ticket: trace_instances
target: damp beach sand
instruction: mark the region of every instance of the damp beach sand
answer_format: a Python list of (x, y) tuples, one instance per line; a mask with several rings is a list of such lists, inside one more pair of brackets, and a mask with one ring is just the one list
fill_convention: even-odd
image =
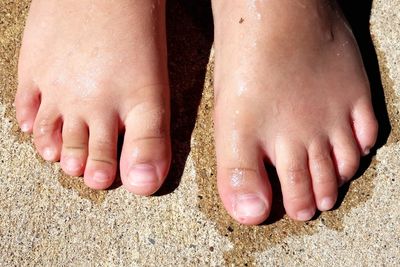
[(359, 40), (369, 74), (377, 116), (381, 126), (377, 148), (370, 157), (364, 160), (356, 178), (341, 190), (341, 198), (334, 210), (317, 215), (312, 221), (305, 223), (294, 222), (284, 215), (277, 179), (272, 174), (275, 196), (272, 216), (264, 225), (250, 227), (237, 224), (225, 212), (217, 195), (212, 120), (213, 98), (212, 77), (213, 67), (211, 6), (207, 0), (186, 1), (172, 0), (168, 2), (168, 27), (173, 116), (172, 129), (174, 155), (173, 166), (166, 185), (153, 198), (137, 197), (125, 191), (118, 182), (108, 191), (95, 191), (88, 189), (80, 178), (63, 176), (58, 164), (45, 163), (35, 152), (30, 137), (21, 133), (18, 129), (12, 104), (16, 86), (16, 70), (20, 40), (30, 1), (0, 0), (0, 266), (46, 265), (169, 266), (303, 266), (394, 266), (400, 263), (400, 207), (398, 203), (400, 196), (400, 117), (399, 113), (400, 103), (400, 0), (375, 0), (372, 4), (371, 27), (372, 43), (368, 29), (371, 0), (357, 6), (344, 2), (346, 13), (351, 17), (358, 15), (358, 19), (350, 19)]

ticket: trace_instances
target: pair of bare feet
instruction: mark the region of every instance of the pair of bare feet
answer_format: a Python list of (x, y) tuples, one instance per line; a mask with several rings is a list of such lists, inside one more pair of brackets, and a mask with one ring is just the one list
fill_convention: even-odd
[[(336, 202), (338, 186), (352, 178), (358, 167), (360, 156), (368, 153), (377, 136), (377, 125), (371, 102), (368, 82), (356, 43), (337, 5), (327, 0), (214, 0), (216, 66), (215, 71), (215, 135), (218, 170), (218, 187), (221, 198), (229, 214), (241, 224), (259, 224), (268, 217), (272, 203), (272, 192), (264, 165), (266, 160), (276, 166), (281, 183), (285, 209), (291, 218), (303, 221), (312, 218), (317, 209), (323, 211), (331, 209)], [(119, 132), (125, 135), (119, 167), (124, 188), (136, 194), (149, 196), (160, 188), (168, 172), (171, 158), (169, 95), (167, 64), (164, 0), (76, 1), (33, 0), (25, 31), (19, 65), (19, 86), (15, 101), (18, 121), (23, 132), (33, 132), (35, 145), (44, 159), (50, 161), (60, 161), (63, 169), (69, 175), (84, 176), (85, 183), (93, 189), (105, 189), (113, 183), (117, 169), (117, 141)]]

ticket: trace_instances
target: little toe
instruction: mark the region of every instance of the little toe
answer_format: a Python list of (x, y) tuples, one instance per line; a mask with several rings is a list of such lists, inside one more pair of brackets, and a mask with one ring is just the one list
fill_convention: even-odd
[(75, 176), (79, 176), (83, 174), (88, 154), (88, 129), (86, 125), (83, 120), (70, 118), (65, 118), (62, 133), (63, 142), (61, 158), (61, 166), (65, 173), (69, 175)]
[(20, 84), (16, 94), (14, 105), (15, 103), (16, 115), (17, 120), (22, 132), (31, 133), (33, 129), (34, 123), (39, 109), (40, 103), (40, 92), (32, 86), (26, 88), (22, 88)]
[(337, 131), (331, 138), (331, 143), (333, 147), (333, 153), (334, 159), (336, 166), (337, 172), (339, 175), (338, 185), (340, 186), (349, 181), (355, 174), (359, 166), (360, 156), (360, 151), (353, 134), (352, 129), (349, 127)]
[[(254, 137), (232, 131), (221, 130), (217, 126), (216, 133), (217, 171), (218, 190), (222, 201), (227, 211), (234, 219), (240, 223), (248, 225), (254, 225), (259, 224), (266, 220), (270, 213), (272, 198), (272, 191), (263, 162), (260, 146), (256, 142)], [(233, 138), (226, 138), (225, 132), (233, 132)], [(254, 140), (253, 142), (248, 140)]]
[(312, 144), (309, 148), (308, 154), (309, 160), (309, 166), (312, 179), (312, 183), (315, 200), (317, 206), (320, 211), (324, 211), (332, 209), (336, 201), (337, 197), (337, 178), (331, 155), (331, 149), (330, 144), (326, 141), (321, 140)]
[(156, 192), (162, 185), (168, 173), (171, 160), (171, 145), (169, 131), (169, 115), (165, 112), (161, 112), (161, 108), (145, 108), (146, 111), (141, 114), (136, 114), (132, 112), (125, 121), (126, 128), (120, 163), (121, 177), (124, 187), (129, 191), (135, 194), (147, 196)]
[(84, 180), (87, 186), (94, 189), (105, 189), (112, 185), (115, 178), (117, 169), (117, 153), (118, 131), (118, 121), (116, 117), (111, 116), (108, 114), (101, 114), (103, 115), (96, 118), (88, 119), (89, 129), (89, 134), (88, 157), (84, 174)]
[(358, 143), (362, 155), (367, 155), (370, 153), (370, 149), (374, 146), (377, 138), (378, 132), (378, 125), (373, 109), (370, 99), (366, 101), (360, 101), (355, 107), (352, 114), (353, 124), (354, 133)]
[(288, 215), (295, 220), (304, 221), (310, 220), (315, 215), (316, 208), (312, 186), (311, 176), (309, 169), (307, 152), (304, 145), (291, 142), (278, 142), (275, 151), (278, 151), (276, 158), (276, 168), (281, 184), (283, 198), (285, 209)]
[(42, 103), (39, 109), (38, 114), (35, 120), (33, 131), (34, 142), (37, 149), (40, 155), (47, 161), (59, 161), (60, 155), (62, 144), (61, 129), (62, 123), (60, 114), (56, 111), (48, 108), (50, 106)]

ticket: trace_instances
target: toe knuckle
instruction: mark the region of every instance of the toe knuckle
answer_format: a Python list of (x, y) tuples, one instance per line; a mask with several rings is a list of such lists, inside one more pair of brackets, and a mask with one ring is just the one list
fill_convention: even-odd
[(48, 119), (40, 119), (37, 123), (37, 128), (42, 129), (47, 129), (51, 128), (52, 124), (52, 123), (53, 122)]
[(37, 121), (35, 125), (35, 136), (39, 137), (42, 136), (49, 134), (53, 131), (54, 131), (55, 125), (56, 123), (54, 119), (44, 118), (42, 118)]
[(294, 192), (293, 194), (288, 196), (287, 199), (287, 201), (296, 207), (295, 209), (299, 209), (299, 207), (304, 206), (308, 206), (310, 202), (310, 198), (308, 195), (299, 193), (298, 192)]
[(228, 176), (231, 182), (231, 186), (237, 187), (244, 186), (248, 182), (258, 178), (259, 177), (259, 173), (256, 169), (249, 167), (235, 167), (231, 168), (228, 168), (227, 171)]
[(114, 141), (113, 141), (109, 139), (105, 138), (103, 139), (97, 139), (92, 143), (91, 148), (92, 151), (96, 151), (100, 153), (98, 154), (102, 154), (106, 151), (114, 150), (116, 145)]
[(79, 150), (83, 151), (86, 150), (87, 146), (87, 143), (81, 142), (64, 142), (63, 145), (63, 149), (68, 150)]
[(315, 176), (313, 176), (313, 184), (314, 184), (321, 187), (326, 187), (326, 186), (334, 184), (336, 181), (336, 177), (328, 174), (323, 174)]
[(291, 165), (287, 170), (287, 178), (291, 184), (295, 185), (300, 184), (301, 184), (307, 179), (309, 175), (308, 176), (309, 171), (307, 167), (302, 165)]
[(92, 147), (89, 152), (89, 159), (95, 162), (104, 163), (112, 166), (116, 165), (116, 149), (114, 148), (107, 148), (103, 147), (100, 145), (101, 146)]
[(310, 160), (313, 164), (320, 165), (325, 164), (329, 164), (331, 160), (331, 155), (327, 153), (316, 153), (318, 154), (314, 154), (310, 155)]
[(127, 120), (131, 120), (138, 124), (140, 124), (140, 128), (136, 129), (138, 136), (149, 137), (164, 137), (168, 135), (169, 123), (169, 115), (166, 107), (162, 104), (151, 103), (148, 101), (136, 105), (134, 109), (132, 109), (125, 120), (127, 124)]

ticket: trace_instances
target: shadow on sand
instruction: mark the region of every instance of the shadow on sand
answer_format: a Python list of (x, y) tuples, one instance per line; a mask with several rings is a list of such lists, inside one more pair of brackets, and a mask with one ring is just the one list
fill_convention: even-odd
[(171, 93), (171, 112), (172, 116), (171, 127), (173, 157), (170, 172), (165, 183), (162, 187), (156, 194), (156, 196), (163, 195), (170, 193), (178, 187), (181, 179), (187, 158), (190, 152), (190, 142), (195, 123), (204, 85), (205, 75), (213, 40), (213, 25), (211, 7), (211, 2), (207, 0), (194, 0), (190, 1), (176, 0), (171, 0), (167, 2), (167, 23), (170, 79)]

